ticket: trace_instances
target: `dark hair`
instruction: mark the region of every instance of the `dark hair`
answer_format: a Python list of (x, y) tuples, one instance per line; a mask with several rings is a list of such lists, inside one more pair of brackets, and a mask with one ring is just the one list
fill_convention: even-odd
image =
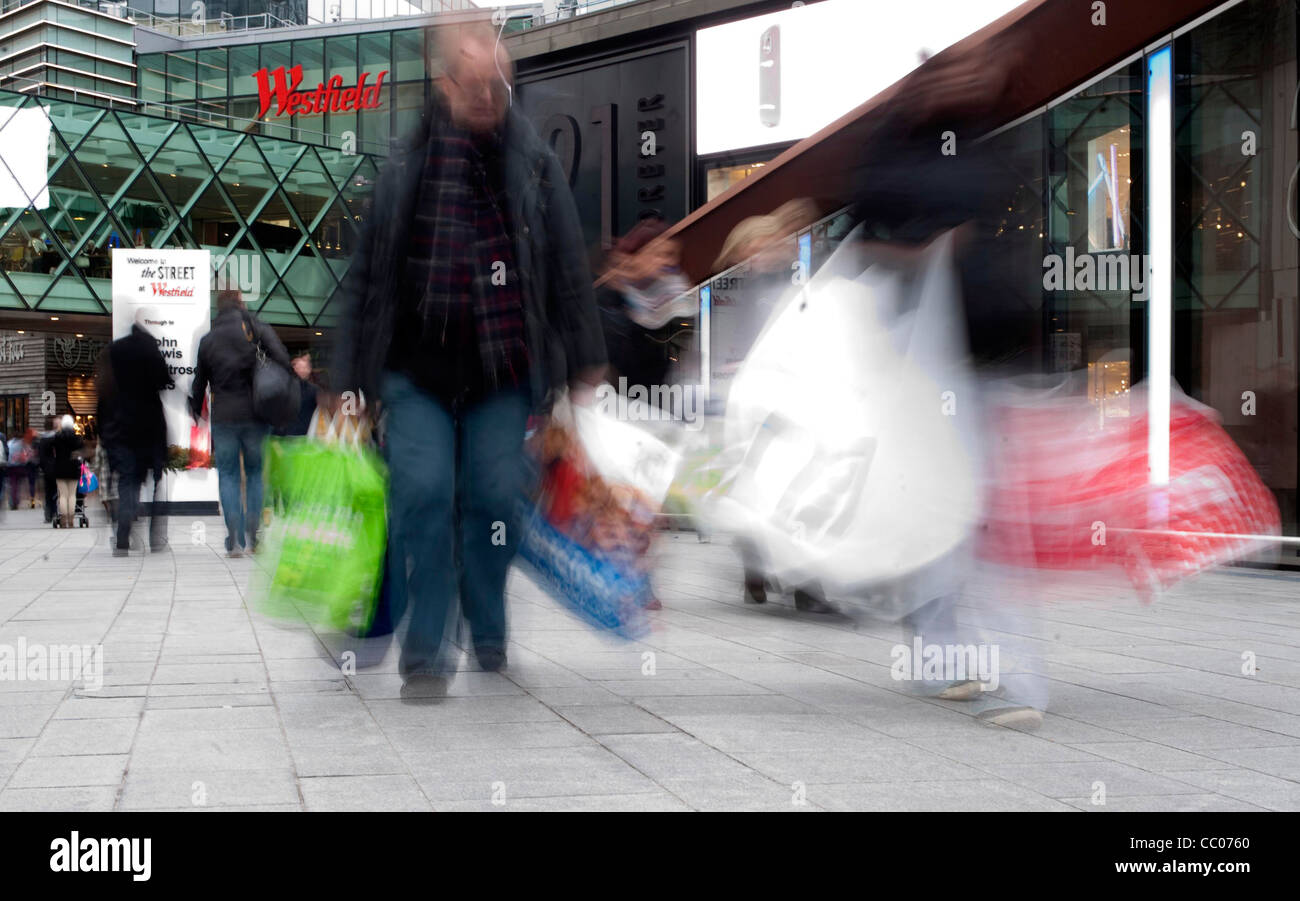
[(218, 312), (222, 312), (232, 309), (240, 310), (247, 309), (239, 290), (233, 289), (224, 289), (217, 292), (216, 305)]
[(664, 233), (669, 227), (667, 222), (661, 218), (655, 217), (650, 217), (640, 221), (615, 244), (614, 251), (630, 255), (638, 252), (647, 244)]

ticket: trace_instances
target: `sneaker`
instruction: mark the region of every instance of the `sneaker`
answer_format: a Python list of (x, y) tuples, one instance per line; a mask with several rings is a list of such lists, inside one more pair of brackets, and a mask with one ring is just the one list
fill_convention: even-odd
[(650, 597), (643, 605), (644, 609), (647, 610), (657, 611), (662, 609), (662, 604), (656, 597)]
[(977, 719), (987, 724), (1026, 730), (1033, 730), (1039, 728), (1043, 722), (1043, 713), (1035, 708), (1024, 706), (1016, 706), (990, 709), (977, 714)]
[(434, 674), (413, 674), (405, 678), (400, 693), (402, 700), (431, 700), (445, 698), (450, 681), (446, 676)]
[(745, 579), (744, 588), (744, 599), (746, 603), (762, 604), (767, 602), (766, 588), (764, 580), (760, 577), (754, 577)]
[(129, 549), (118, 547), (114, 547), (112, 553), (114, 557), (125, 557), (129, 556)]

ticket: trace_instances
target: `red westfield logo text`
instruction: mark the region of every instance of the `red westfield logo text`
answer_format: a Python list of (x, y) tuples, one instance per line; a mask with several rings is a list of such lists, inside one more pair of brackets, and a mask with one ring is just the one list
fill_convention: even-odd
[(263, 118), (275, 103), (275, 116), (359, 110), (378, 108), (382, 102), (382, 85), (388, 70), (381, 71), (373, 83), (368, 85), (371, 75), (363, 72), (355, 86), (344, 89), (342, 76), (334, 75), (311, 91), (300, 91), (299, 86), (303, 77), (303, 66), (296, 65), (286, 70), (284, 65), (271, 70), (264, 68), (254, 73), (258, 86), (260, 107), (257, 118)]

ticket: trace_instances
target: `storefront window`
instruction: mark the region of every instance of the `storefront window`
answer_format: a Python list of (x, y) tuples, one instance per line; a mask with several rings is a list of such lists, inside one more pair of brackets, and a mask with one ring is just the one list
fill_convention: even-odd
[(394, 127), (394, 134), (399, 137), (407, 134), (418, 125), (425, 102), (425, 85), (423, 81), (414, 83), (398, 85), (396, 89), (396, 119)]
[(168, 100), (173, 102), (194, 100), (196, 96), (196, 54), (192, 51), (184, 53), (167, 53), (167, 82)]
[(139, 84), (139, 97), (145, 105), (145, 110), (149, 111), (148, 104), (165, 102), (167, 98), (166, 74), (165, 70), (166, 60), (165, 54), (147, 54), (141, 56), (138, 63), (137, 76)]
[(352, 35), (337, 37), (326, 38), (325, 49), (325, 68), (331, 76), (336, 75), (341, 76), (345, 85), (354, 85), (357, 79), (357, 37)]
[[(376, 77), (379, 71), (392, 70), (391, 51), (391, 33), (380, 32), (363, 34), (358, 37), (359, 55), (358, 63), (362, 71), (370, 71)], [(393, 79), (391, 73), (387, 79)]]
[(313, 40), (297, 40), (293, 42), (293, 61), (295, 65), (301, 65), (303, 69), (302, 88), (308, 90), (325, 80), (324, 69), (324, 43), (322, 39)]
[[(260, 67), (273, 70), (281, 66), (288, 67), (292, 65), (291, 58), (291, 42), (286, 41), (262, 45), (260, 51)], [(249, 72), (250, 78), (253, 73)]]
[(397, 81), (423, 81), (426, 73), (424, 55), (424, 29), (412, 29), (393, 33), (393, 42), (394, 70), (390, 77)]
[(1280, 503), (1284, 533), (1297, 535), (1297, 346), (1300, 341), (1300, 312), (1297, 297), (1295, 208), (1286, 188), (1297, 167), (1297, 132), (1291, 127), (1296, 79), (1296, 5), (1278, 0), (1253, 0), (1222, 13), (1178, 40), (1175, 45), (1175, 195), (1174, 376), (1184, 392), (1216, 409), (1228, 431)]
[(757, 162), (718, 166), (708, 169), (706, 177), (706, 201), (710, 201), (724, 193), (734, 185), (759, 172), (766, 166), (766, 162)]
[(223, 48), (199, 50), (197, 57), (197, 66), (199, 82), (199, 97), (204, 98), (224, 98), (228, 96), (227, 72), (227, 50)]
[(237, 45), (229, 49), (229, 95), (236, 96), (247, 94), (256, 90), (256, 83), (253, 76), (260, 67), (258, 49), (257, 45)]

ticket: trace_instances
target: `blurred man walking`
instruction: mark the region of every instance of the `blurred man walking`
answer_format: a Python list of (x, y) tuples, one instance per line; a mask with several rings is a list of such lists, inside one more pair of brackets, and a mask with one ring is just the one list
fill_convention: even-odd
[(381, 399), (387, 412), (386, 446), (392, 481), (391, 573), (412, 613), (400, 660), (404, 698), (442, 695), (454, 666), (445, 643), (458, 595), (481, 669), (498, 671), (506, 661), (505, 578), (519, 538), (514, 508), (526, 485), (522, 444), (527, 418), (568, 382), (590, 386), (604, 368), (605, 352), (576, 207), (557, 159), (511, 102), (510, 62), (491, 27), (469, 26), (462, 30), (441, 30), (444, 70), (419, 128), (392, 157), (375, 191), (373, 216), (350, 274), (349, 309), (342, 323), (335, 389)]
[(117, 537), (114, 556), (127, 556), (130, 546), (130, 534), (145, 479), (152, 474), (155, 489), (150, 526), (150, 546), (155, 552), (166, 547), (166, 518), (161, 512), (162, 495), (161, 482), (166, 459), (166, 429), (160, 392), (174, 385), (155, 338), (141, 324), (149, 317), (142, 309), (129, 334), (113, 342), (107, 351), (112, 372), (112, 398), (102, 407), (112, 415), (102, 423), (101, 436), (107, 446), (112, 469), (119, 474), (120, 499), (117, 509)]

